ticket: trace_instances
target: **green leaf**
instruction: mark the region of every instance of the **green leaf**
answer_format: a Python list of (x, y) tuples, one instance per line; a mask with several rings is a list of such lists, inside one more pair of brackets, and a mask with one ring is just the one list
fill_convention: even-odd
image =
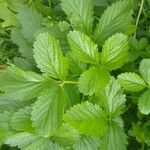
[(93, 0), (94, 6), (107, 6), (108, 4), (108, 0)]
[(73, 74), (80, 75), (85, 69), (86, 71), (86, 64), (83, 63), (77, 60), (77, 58), (73, 55), (72, 51), (68, 51), (70, 52), (67, 52), (68, 60), (69, 67), (68, 70)]
[(52, 137), (53, 141), (56, 142), (60, 145), (64, 147), (68, 147), (73, 145), (76, 141), (80, 139), (80, 136), (78, 131), (73, 128), (72, 128), (67, 124), (63, 124), (62, 127), (61, 127), (57, 130), (55, 132)]
[[(64, 52), (69, 49), (69, 45), (68, 45), (66, 33), (67, 35), (68, 31), (64, 32), (61, 31), (58, 23), (54, 23), (52, 22), (49, 26), (48, 24), (48, 28), (42, 28), (41, 32), (47, 32), (51, 35), (55, 37), (55, 38), (59, 40), (62, 51)], [(49, 18), (48, 21), (49, 23)]]
[(30, 131), (34, 130), (32, 128), (32, 123), (30, 119), (31, 119), (31, 109), (32, 111), (31, 107), (27, 106), (24, 108), (20, 109), (16, 112), (15, 112), (11, 118), (11, 122), (10, 123), (12, 128), (17, 131)]
[(110, 75), (108, 71), (103, 68), (102, 68), (93, 67), (88, 70), (84, 71), (81, 75), (79, 79), (79, 84), (78, 84), (80, 92), (86, 95), (91, 95), (89, 96), (93, 95), (93, 94), (98, 92), (104, 88), (109, 81), (110, 77)]
[(68, 17), (69, 21), (70, 19), (71, 25), (75, 28), (73, 29), (79, 30), (83, 32), (88, 34), (92, 31), (93, 21), (94, 20), (93, 13), (94, 6), (93, 5), (93, 1), (91, 0), (61, 0), (62, 2), (62, 8)]
[(58, 144), (56, 144), (52, 143), (49, 139), (33, 135), (33, 134), (26, 132), (22, 132), (14, 134), (7, 138), (5, 144), (8, 144), (13, 147), (16, 146), (21, 149), (26, 150), (51, 150), (49, 149), (54, 150), (62, 150), (64, 149), (60, 148)]
[(66, 111), (66, 112), (63, 118), (64, 118), (64, 121), (69, 124), (69, 125), (73, 127), (83, 134), (87, 135), (88, 136), (94, 136), (98, 137), (103, 135), (105, 132), (107, 128), (107, 119), (100, 107), (97, 105), (93, 105), (93, 104), (89, 102), (84, 102), (86, 103), (78, 104), (70, 108), (70, 110)]
[(76, 30), (72, 31), (68, 34), (68, 41), (71, 49), (73, 53), (79, 61), (81, 61), (85, 63), (98, 64), (99, 62), (99, 57), (98, 48), (96, 44), (86, 35), (78, 31), (74, 31)]
[(74, 146), (74, 150), (98, 150), (99, 144), (100, 142), (97, 138), (91, 137), (82, 136), (80, 140), (78, 140)]
[(103, 137), (101, 141), (99, 150), (126, 150), (127, 141), (127, 137), (125, 133), (124, 134), (123, 130), (117, 123), (113, 122), (109, 127), (107, 132), (105, 136)]
[(119, 75), (118, 78), (118, 79), (120, 83), (124, 89), (125, 90), (129, 91), (136, 92), (143, 90), (145, 87), (146, 89), (146, 84), (145, 82), (138, 74), (134, 73), (123, 73)]
[(35, 43), (34, 44), (34, 57), (36, 61), (37, 65), (41, 70), (43, 72), (49, 76), (54, 77), (54, 78), (64, 80), (67, 74), (68, 66), (67, 60), (63, 55), (61, 51), (60, 45), (58, 40), (54, 37), (48, 33), (41, 33), (37, 38)]
[(143, 124), (143, 122), (138, 122), (135, 124), (133, 124), (133, 130), (134, 136), (135, 136), (137, 141), (141, 143), (146, 143), (149, 147), (150, 143), (150, 131), (149, 133), (150, 129), (150, 121), (148, 120), (147, 122)]
[(22, 101), (20, 104), (20, 101), (16, 100), (11, 99), (13, 98), (8, 97), (3, 93), (4, 94), (0, 94), (0, 112), (8, 111), (13, 112), (17, 111), (17, 110), (22, 108), (26, 106), (31, 104), (33, 102), (31, 101)]
[(11, 32), (11, 39), (13, 42), (14, 43), (19, 47), (19, 51), (24, 58), (28, 61), (29, 61), (30, 65), (35, 66), (35, 63), (33, 57), (33, 46), (27, 41), (28, 40), (24, 38), (22, 32), (19, 28), (15, 28), (17, 29), (12, 29)]
[(16, 133), (12, 135), (11, 135), (8, 137), (7, 138), (5, 142), (5, 144), (7, 144), (13, 147), (17, 146), (18, 148), (22, 148), (21, 149), (37, 140), (39, 137), (36, 136), (30, 133), (26, 132), (19, 132), (21, 133)]
[(41, 75), (37, 74), (33, 72), (27, 71), (26, 72), (12, 65), (13, 66), (8, 67), (4, 73), (0, 75), (0, 89), (5, 92), (5, 94), (12, 98), (13, 99), (19, 100), (19, 101), (31, 99), (36, 97), (40, 95), (43, 90), (44, 89), (50, 85), (53, 81), (52, 80), (45, 77)]
[(129, 45), (129, 49), (130, 47), (128, 56), (127, 61), (128, 62), (132, 62), (132, 63), (139, 58), (139, 57), (141, 53), (140, 46), (139, 45), (139, 41), (135, 38), (132, 36), (131, 35), (128, 39)]
[(11, 117), (11, 113), (7, 111), (6, 111), (2, 113), (0, 113), (0, 129), (4, 131), (8, 131), (8, 133), (11, 129), (10, 122)]
[(67, 99), (67, 103), (65, 108), (67, 108), (65, 109), (69, 108), (74, 105), (80, 102), (80, 93), (78, 89), (77, 85), (68, 84), (64, 84), (64, 88)]
[(131, 24), (132, 6), (132, 2), (129, 0), (124, 0), (122, 1), (118, 1), (107, 8), (101, 17), (98, 24), (97, 25), (95, 30), (94, 37), (98, 44), (101, 45), (110, 37), (115, 34), (120, 32), (124, 32), (127, 27)]
[(62, 148), (57, 144), (52, 143), (49, 139), (44, 138), (40, 138), (28, 146), (23, 149), (26, 150), (63, 150), (63, 148)]
[(53, 130), (58, 128), (61, 126), (62, 122), (62, 117), (64, 109), (66, 99), (65, 94), (63, 89), (57, 85), (54, 85), (47, 89), (45, 89), (45, 90), (41, 96), (38, 99), (33, 106), (32, 117), (31, 119), (33, 123), (33, 127), (35, 127), (36, 131), (40, 134), (46, 137), (50, 136), (52, 134)]
[(110, 70), (114, 70), (120, 68), (124, 63), (127, 58), (128, 54), (128, 43), (127, 36), (123, 34), (119, 33), (112, 36), (112, 37), (107, 40), (103, 46), (101, 57), (101, 64), (103, 65)]
[(145, 94), (141, 94), (143, 95), (139, 98), (138, 104), (138, 107), (141, 113), (147, 115), (150, 113), (150, 90), (148, 90), (143, 93)]
[(3, 28), (11, 26), (16, 26), (17, 24), (17, 19), (15, 13), (14, 13), (10, 10), (6, 1), (0, 1), (0, 18), (4, 21), (2, 25)]
[(143, 142), (145, 138), (143, 127), (139, 126), (141, 125), (137, 123), (138, 124), (133, 124), (133, 132), (135, 136), (137, 141), (139, 142)]
[(108, 84), (104, 89), (105, 90), (100, 91), (98, 94), (99, 98), (99, 102), (98, 103), (103, 107), (107, 114), (111, 117), (115, 117), (120, 115), (121, 113), (122, 115), (123, 109), (124, 109), (126, 100), (125, 95), (124, 95), (120, 85), (117, 80), (116, 81), (113, 77)]
[(140, 69), (140, 73), (148, 84), (150, 85), (150, 59), (143, 59), (140, 64), (139, 71)]
[(3, 144), (5, 140), (7, 133), (7, 132), (1, 129), (0, 130), (0, 149)]
[(68, 22), (64, 21), (60, 21), (58, 24), (59, 27), (62, 32), (65, 31), (69, 30), (70, 26), (70, 24)]
[(20, 22), (21, 23), (23, 36), (29, 41), (27, 42), (33, 43), (35, 39), (36, 35), (38, 31), (41, 27), (41, 23), (43, 18), (39, 12), (33, 8), (30, 7), (30, 9), (28, 6), (24, 5), (23, 6), (19, 8), (18, 14), (18, 18)]

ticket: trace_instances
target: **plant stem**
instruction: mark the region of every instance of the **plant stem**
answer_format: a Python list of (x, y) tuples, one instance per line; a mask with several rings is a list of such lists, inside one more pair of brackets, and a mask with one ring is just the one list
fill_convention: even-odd
[(145, 148), (145, 144), (143, 140), (141, 150), (144, 150)]
[(48, 0), (49, 6), (51, 9), (51, 0)]
[(65, 81), (62, 83), (67, 84), (78, 84), (78, 82), (74, 81)]
[(60, 80), (58, 83), (62, 86), (65, 84), (78, 84), (78, 82), (76, 81), (64, 81), (60, 83)]
[(136, 27), (135, 31), (136, 29), (134, 36), (135, 37), (136, 37), (138, 24), (139, 24), (139, 20), (141, 15), (144, 4), (144, 0), (141, 0), (140, 8), (139, 11), (138, 16), (136, 21), (136, 25), (135, 29)]

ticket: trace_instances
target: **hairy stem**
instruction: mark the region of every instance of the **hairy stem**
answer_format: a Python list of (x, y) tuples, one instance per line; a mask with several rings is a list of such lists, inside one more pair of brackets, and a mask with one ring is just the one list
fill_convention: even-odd
[(136, 22), (136, 30), (134, 36), (135, 37), (136, 37), (137, 31), (138, 26), (140, 17), (141, 15), (144, 4), (144, 0), (141, 0), (140, 8), (139, 11), (138, 16)]

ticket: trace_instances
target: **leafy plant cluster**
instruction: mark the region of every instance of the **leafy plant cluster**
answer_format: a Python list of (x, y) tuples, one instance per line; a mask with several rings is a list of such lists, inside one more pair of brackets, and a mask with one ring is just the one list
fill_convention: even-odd
[[(21, 1), (17, 0), (1, 0), (0, 3), (1, 32), (4, 38), (2, 42), (4, 52), (7, 48), (12, 50), (14, 55), (1, 62), (8, 62), (0, 75), (0, 144), (3, 149), (42, 150), (124, 150), (128, 149), (135, 150), (141, 148), (142, 150), (150, 148), (150, 122), (149, 118), (150, 110), (150, 64), (149, 37), (144, 34), (142, 37), (139, 28), (143, 24), (148, 24), (146, 18), (143, 22), (136, 20), (135, 15), (137, 6), (136, 3), (130, 0), (109, 1), (83, 0), (51, 0), (47, 1), (25, 0)], [(143, 29), (148, 32), (148, 25)]]

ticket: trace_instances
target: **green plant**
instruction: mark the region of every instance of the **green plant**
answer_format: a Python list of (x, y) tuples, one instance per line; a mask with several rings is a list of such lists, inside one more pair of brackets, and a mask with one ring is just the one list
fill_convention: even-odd
[(138, 106), (141, 113), (145, 114), (149, 114), (150, 112), (150, 102), (149, 98), (150, 98), (149, 94), (150, 94), (149, 88), (150, 84), (150, 79), (148, 78), (150, 78), (149, 74), (150, 70), (150, 59), (143, 59), (141, 63), (139, 68), (140, 72), (140, 73), (142, 76), (142, 77), (135, 73), (123, 73), (118, 76), (119, 81), (123, 87), (124, 89), (125, 90), (133, 92), (138, 92), (142, 90), (146, 89), (142, 95), (139, 99)]
[[(133, 59), (129, 58), (131, 45), (136, 46), (132, 43), (139, 41), (132, 37), (128, 38), (135, 32), (131, 29), (136, 26), (132, 25), (133, 2), (129, 0), (118, 1), (114, 3), (106, 9), (98, 20), (95, 16), (94, 5), (97, 1), (89, 0), (61, 0), (61, 2), (48, 1), (48, 3), (33, 1), (19, 3), (19, 9), (14, 8), (9, 1), (8, 6), (17, 12), (14, 15), (18, 23), (11, 30), (11, 39), (19, 48), (20, 53), (23, 57), (19, 58), (24, 63), (15, 65), (10, 63), (6, 70), (0, 76), (0, 88), (1, 92), (0, 99), (0, 144), (10, 145), (12, 147), (17, 147), (24, 150), (85, 150), (126, 150), (132, 141), (128, 137), (136, 137), (138, 142), (142, 144), (142, 149), (147, 143), (147, 148), (150, 144), (149, 137), (146, 132), (149, 131), (149, 122), (144, 123), (144, 131), (141, 131), (141, 123), (135, 122), (131, 119), (129, 124), (123, 121), (124, 117), (127, 113), (130, 105), (126, 107), (125, 103), (129, 101), (128, 94), (124, 94), (122, 89), (129, 90), (138, 92), (147, 88), (146, 92), (139, 98), (139, 109), (142, 113), (147, 115), (150, 111), (149, 99), (148, 95), (150, 95), (148, 90), (150, 82), (149, 76), (150, 72), (150, 67), (149, 59), (144, 59), (141, 63), (140, 68), (140, 72), (144, 79), (137, 74), (133, 73), (121, 73), (129, 63), (139, 59), (139, 56)], [(148, 44), (140, 39), (139, 43), (140, 47), (138, 51), (142, 51)], [(63, 8), (55, 11), (56, 6), (61, 6)], [(30, 65), (23, 65), (28, 61)], [(49, 11), (45, 6), (49, 5)], [(130, 98), (134, 99), (133, 94)], [(43, 13), (43, 9), (47, 11)], [(51, 17), (47, 16), (51, 13)], [(133, 123), (133, 127), (129, 125)]]

